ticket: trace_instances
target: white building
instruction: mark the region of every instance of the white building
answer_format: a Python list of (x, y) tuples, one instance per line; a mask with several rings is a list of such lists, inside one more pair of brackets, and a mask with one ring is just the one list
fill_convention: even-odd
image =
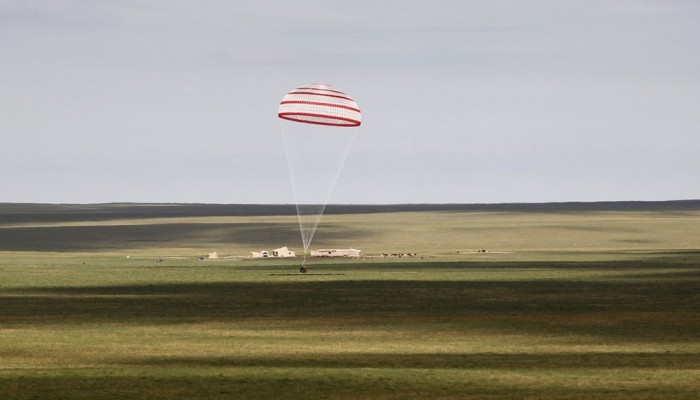
[(290, 251), (286, 246), (273, 250), (271, 253), (266, 250), (263, 250), (259, 252), (251, 252), (250, 257), (253, 258), (269, 258), (273, 257), (277, 258), (296, 257), (295, 251)]
[(251, 252), (250, 258), (265, 258), (269, 257), (269, 253), (267, 250), (263, 250), (259, 252)]
[(210, 259), (218, 259), (219, 257), (217, 252), (210, 252), (212, 253), (208, 253), (207, 258)]
[(275, 257), (279, 257), (281, 258), (290, 257), (294, 257), (296, 256), (294, 251), (290, 251), (286, 246), (273, 250), (272, 254), (274, 258)]
[(358, 258), (362, 257), (362, 251), (357, 249), (349, 248), (351, 249), (321, 249), (314, 251), (312, 250), (310, 254), (313, 257), (339, 257)]

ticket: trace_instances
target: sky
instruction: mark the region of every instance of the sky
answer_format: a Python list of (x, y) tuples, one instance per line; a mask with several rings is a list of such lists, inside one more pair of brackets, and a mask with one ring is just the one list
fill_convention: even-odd
[(0, 202), (81, 203), (126, 202), (209, 203), (293, 203), (277, 110), (280, 99), (294, 87), (317, 82), (330, 84), (354, 97), (362, 110), (362, 124), (329, 202), (336, 203), (491, 203), (699, 199), (700, 187), (700, 2), (689, 0), (473, 1), (205, 0), (195, 1), (173, 0), (0, 0)]

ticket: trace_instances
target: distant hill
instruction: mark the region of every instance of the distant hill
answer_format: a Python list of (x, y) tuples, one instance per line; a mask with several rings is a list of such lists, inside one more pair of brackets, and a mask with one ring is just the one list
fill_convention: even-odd
[[(295, 205), (236, 204), (175, 204), (116, 203), (94, 204), (45, 204), (23, 203), (0, 203), (0, 224), (28, 222), (56, 222), (117, 219), (185, 217), (208, 216), (253, 216), (276, 215), (296, 215)], [(398, 204), (376, 205), (352, 205), (334, 204), (328, 205), (325, 212), (331, 214), (376, 213), (420, 211), (469, 211), (492, 212), (579, 212), (602, 211), (681, 211), (700, 210), (700, 200), (678, 200), (674, 201), (632, 201), (532, 203), (472, 204)]]

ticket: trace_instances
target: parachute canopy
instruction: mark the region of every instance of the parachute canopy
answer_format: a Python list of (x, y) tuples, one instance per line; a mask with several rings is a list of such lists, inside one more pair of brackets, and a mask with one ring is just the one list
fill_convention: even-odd
[(345, 93), (325, 84), (314, 84), (293, 89), (280, 102), (278, 113), (279, 118), (291, 121), (310, 124), (344, 127), (355, 127), (361, 125), (361, 112), (356, 102)]

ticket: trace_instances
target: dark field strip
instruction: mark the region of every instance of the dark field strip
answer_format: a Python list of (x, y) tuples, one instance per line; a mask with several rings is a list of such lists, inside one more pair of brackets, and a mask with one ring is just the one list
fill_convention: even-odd
[[(177, 224), (162, 224), (111, 226), (30, 227), (19, 227), (0, 230), (0, 251), (40, 251), (49, 252), (98, 251), (128, 249), (139, 249), (164, 248), (182, 246), (205, 246), (209, 243), (245, 243), (252, 246), (264, 246), (272, 242), (284, 243), (298, 241), (298, 223), (236, 223), (218, 224), (196, 223), (179, 223)], [(334, 232), (330, 223), (326, 235), (330, 240), (341, 236), (345, 238), (358, 238), (368, 234), (361, 230), (348, 228), (340, 232)]]
[[(88, 204), (46, 204), (0, 203), (0, 224), (36, 222), (94, 221), (112, 219), (223, 216), (247, 216), (296, 215), (295, 204), (150, 204), (126, 203)], [(676, 200), (655, 202), (637, 201), (603, 202), (520, 203), (488, 204), (410, 204), (354, 205), (330, 204), (325, 209), (326, 214), (383, 213), (419, 211), (461, 211), (504, 212), (577, 212), (600, 211), (700, 211), (700, 200)]]
[[(695, 399), (697, 386), (676, 387), (661, 384), (656, 386), (591, 388), (586, 386), (573, 388), (554, 385), (541, 387), (498, 386), (498, 373), (494, 373), (492, 382), (474, 381), (468, 379), (434, 380), (430, 371), (417, 369), (405, 374), (409, 379), (389, 374), (384, 375), (373, 370), (363, 371), (341, 370), (330, 376), (318, 369), (309, 369), (293, 375), (268, 373), (260, 376), (178, 376), (119, 376), (85, 377), (80, 376), (0, 378), (0, 397), (17, 400), (58, 398), (65, 399), (194, 399), (269, 399), (288, 398), (311, 399), (545, 399)], [(55, 396), (66, 393), (70, 395)]]
[(658, 279), (607, 281), (526, 280), (506, 281), (324, 281), (268, 282), (250, 283), (246, 282), (52, 287), (7, 289), (0, 292), (0, 323), (7, 326), (21, 326), (37, 324), (90, 323), (162, 324), (212, 322), (230, 322), (263, 318), (281, 320), (305, 319), (343, 324), (343, 320), (368, 323), (405, 322), (410, 320), (465, 323), (476, 321), (499, 331), (539, 334), (566, 333), (594, 335), (605, 337), (624, 337), (630, 340), (695, 340), (700, 339), (700, 271), (692, 271), (670, 280)]
[(337, 353), (326, 353), (315, 355), (301, 355), (294, 357), (170, 357), (109, 360), (114, 363), (127, 366), (156, 367), (239, 367), (326, 368), (406, 368), (429, 369), (657, 369), (692, 370), (700, 368), (700, 354), (680, 353), (676, 354), (660, 353), (628, 353), (616, 352), (602, 353), (590, 352), (580, 353), (549, 354), (535, 353), (481, 353), (459, 354), (413, 354)]

